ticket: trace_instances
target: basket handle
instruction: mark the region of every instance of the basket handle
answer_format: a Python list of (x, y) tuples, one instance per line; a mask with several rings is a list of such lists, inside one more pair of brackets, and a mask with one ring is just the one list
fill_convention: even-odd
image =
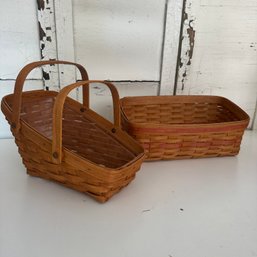
[(81, 81), (67, 86), (60, 91), (56, 98), (53, 109), (52, 144), (52, 159), (55, 164), (60, 164), (62, 160), (62, 120), (64, 103), (70, 91), (76, 88), (81, 86), (88, 87), (90, 83), (100, 83), (104, 84), (109, 87), (111, 92), (113, 101), (114, 123), (114, 127), (111, 131), (114, 133), (116, 132), (116, 128), (120, 128), (121, 124), (120, 119), (119, 96), (118, 92), (115, 86), (111, 83), (106, 81), (96, 80), (90, 80), (86, 81)]
[[(82, 80), (88, 80), (88, 75), (85, 69), (82, 65), (76, 63), (65, 61), (54, 60), (50, 60), (48, 61), (43, 61), (33, 62), (29, 64), (22, 68), (22, 69), (19, 73), (16, 79), (14, 91), (13, 113), (11, 126), (14, 131), (14, 133), (17, 133), (20, 128), (20, 121), (21, 101), (21, 97), (24, 84), (25, 81), (28, 75), (32, 70), (36, 68), (44, 65), (65, 64), (72, 65), (76, 66), (79, 70), (81, 74)], [(89, 91), (88, 87), (83, 87), (83, 105), (86, 107), (90, 106), (89, 105)]]

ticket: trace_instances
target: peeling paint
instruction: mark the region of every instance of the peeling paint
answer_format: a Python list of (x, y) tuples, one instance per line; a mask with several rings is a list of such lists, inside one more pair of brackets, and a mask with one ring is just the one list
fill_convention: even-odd
[(182, 26), (183, 24), (183, 33), (181, 37), (181, 51), (179, 61), (178, 81), (177, 82), (178, 88), (177, 86), (177, 91), (183, 91), (185, 87), (185, 84), (190, 67), (192, 63), (192, 59), (194, 50), (195, 40), (196, 31), (194, 27), (194, 24), (196, 19), (193, 13), (192, 6), (192, 0), (185, 0), (185, 9), (183, 15)]
[(39, 32), (39, 36), (40, 40), (44, 40), (43, 39), (46, 35), (46, 34), (42, 27), (40, 22), (38, 22)]
[[(40, 44), (41, 60), (52, 60), (57, 59), (57, 54), (56, 33), (54, 13), (54, 0), (37, 0), (38, 8), (38, 20), (39, 34)], [(44, 85), (45, 90), (48, 88), (53, 89), (59, 89), (60, 85), (59, 84), (59, 75), (57, 66), (48, 66), (42, 66), (42, 70)]]
[(43, 69), (42, 73), (43, 71), (43, 79), (46, 80), (50, 80), (50, 77), (48, 72), (45, 72)]
[(191, 60), (193, 56), (194, 45), (195, 39), (195, 31), (193, 27), (192, 28), (192, 24), (193, 20), (190, 20), (189, 24), (189, 28), (187, 28), (187, 32), (189, 39), (189, 48), (190, 48), (188, 52), (189, 54), (189, 60), (188, 65), (192, 64), (191, 63)]
[(38, 10), (44, 10), (45, 8), (45, 4), (44, 0), (37, 0)]

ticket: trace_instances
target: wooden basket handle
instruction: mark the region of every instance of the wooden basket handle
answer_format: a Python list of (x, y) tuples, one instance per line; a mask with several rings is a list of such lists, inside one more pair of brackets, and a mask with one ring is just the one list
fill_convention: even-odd
[[(20, 128), (20, 121), (21, 101), (22, 101), (21, 97), (24, 84), (25, 81), (28, 75), (32, 70), (36, 68), (44, 65), (65, 64), (72, 65), (76, 66), (79, 70), (81, 74), (82, 80), (88, 80), (88, 75), (85, 69), (82, 65), (76, 63), (65, 61), (54, 60), (51, 60), (47, 61), (40, 61), (31, 63), (22, 68), (22, 69), (19, 73), (16, 79), (14, 91), (13, 111), (11, 127), (13, 128), (15, 134), (16, 133), (17, 133)], [(90, 106), (89, 105), (89, 91), (88, 87), (83, 87), (83, 105), (86, 107)]]
[(88, 87), (90, 83), (100, 83), (104, 84), (109, 87), (111, 92), (113, 101), (114, 123), (114, 127), (111, 131), (115, 134), (116, 128), (120, 128), (120, 123), (121, 125), (120, 119), (119, 96), (118, 92), (116, 88), (112, 83), (105, 81), (91, 80), (86, 81), (81, 81), (67, 86), (60, 91), (56, 98), (53, 109), (53, 115), (52, 138), (52, 151), (53, 163), (60, 164), (62, 160), (62, 123), (63, 111), (64, 103), (70, 91), (76, 88), (81, 86)]

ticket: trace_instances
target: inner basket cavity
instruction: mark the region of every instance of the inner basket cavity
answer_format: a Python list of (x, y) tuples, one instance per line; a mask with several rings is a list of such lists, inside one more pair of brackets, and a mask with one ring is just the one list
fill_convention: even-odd
[(168, 103), (164, 104), (160, 103), (159, 104), (139, 105), (124, 105), (123, 108), (126, 115), (131, 122), (136, 123), (148, 123), (171, 124), (198, 124), (219, 123), (231, 121), (237, 121), (238, 117), (221, 103), (197, 102), (191, 103)]
[[(63, 125), (62, 134), (63, 146), (68, 150), (101, 166), (112, 168), (119, 168), (135, 158), (135, 154), (125, 147), (116, 138), (99, 125), (93, 120), (87, 117), (85, 113), (77, 111), (70, 107), (69, 104), (65, 103), (63, 115)], [(55, 98), (52, 96), (47, 97), (43, 97), (23, 98), (21, 110), (21, 119), (24, 121), (34, 129), (44, 136), (50, 139), (52, 138), (52, 119), (54, 102)], [(11, 101), (8, 105), (12, 106)]]

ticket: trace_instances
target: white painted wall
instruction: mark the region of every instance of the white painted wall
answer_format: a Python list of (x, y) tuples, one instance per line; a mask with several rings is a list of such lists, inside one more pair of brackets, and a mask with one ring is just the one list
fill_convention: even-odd
[(181, 19), (183, 4), (183, 0), (167, 0), (166, 12), (165, 31), (163, 50), (162, 64), (161, 71), (161, 78), (159, 92), (160, 95), (173, 95), (174, 93), (175, 81), (177, 61), (178, 52), (180, 41), (180, 35)]
[(129, 0), (101, 0), (97, 1), (93, 0), (73, 0), (74, 37), (76, 61), (85, 65), (88, 69), (91, 78), (118, 80), (151, 80), (160, 81), (160, 69), (164, 19), (165, 5), (165, 0)]
[[(0, 16), (0, 50), (1, 54), (0, 59), (0, 79), (14, 79), (21, 67), (29, 62), (40, 59), (39, 45), (38, 38), (38, 33), (36, 1), (30, 0), (14, 0), (10, 1), (1, 1)], [(40, 78), (40, 72), (37, 72), (32, 75), (33, 78)]]
[[(90, 108), (112, 122), (113, 120), (113, 109), (111, 93), (108, 87), (101, 84), (95, 83), (90, 85)], [(127, 96), (133, 96), (138, 95), (136, 96), (156, 95), (159, 83), (157, 82), (112, 82), (118, 90), (120, 98)], [(79, 99), (82, 103), (81, 93)]]
[[(57, 37), (56, 55), (60, 59), (74, 60), (85, 65), (91, 78), (118, 80), (152, 80), (157, 81), (149, 84), (125, 83), (116, 83), (121, 96), (132, 95), (155, 95), (157, 91), (161, 65), (161, 49), (164, 29), (163, 25), (165, 9), (165, 3), (168, 3), (167, 14), (168, 12), (164, 51), (161, 94), (171, 94), (173, 89), (176, 54), (181, 13), (182, 0), (166, 0), (157, 1), (151, 0), (129, 1), (101, 0), (97, 1), (89, 0), (47, 0), (55, 9), (55, 25), (52, 29), (53, 35)], [(181, 60), (182, 64), (179, 71), (177, 94), (203, 94), (222, 95), (229, 98), (238, 104), (249, 113), (253, 119), (256, 105), (257, 91), (257, 2), (253, 0), (186, 0), (186, 18), (183, 34), (184, 38), (182, 46)], [(13, 1), (3, 1), (0, 11), (0, 100), (3, 95), (13, 92), (13, 84), (19, 70), (27, 63), (40, 59), (38, 28), (36, 0)], [(106, 90), (97, 85), (91, 89), (92, 107), (110, 118), (111, 109), (107, 99), (110, 95)], [(31, 73), (27, 88), (42, 88), (41, 71)], [(0, 137), (10, 136), (9, 129), (0, 112)], [(62, 86), (75, 77), (75, 73), (62, 72), (62, 67), (59, 74)], [(192, 47), (188, 31), (190, 26), (195, 33), (192, 59), (188, 52)], [(42, 19), (46, 18), (43, 13)]]
[[(182, 51), (182, 64), (180, 70), (178, 83), (177, 94), (207, 94), (224, 96), (232, 100), (244, 109), (253, 119), (256, 106), (257, 94), (257, 0), (187, 0), (187, 5), (186, 12), (189, 18), (185, 21), (184, 32), (184, 37)], [(190, 41), (188, 35), (189, 23), (191, 19), (191, 26), (195, 32), (195, 36), (193, 54), (191, 61), (191, 65), (188, 65), (189, 57)]]
[[(14, 81), (20, 69), (26, 64), (35, 60), (39, 60), (40, 56), (38, 34), (37, 16), (36, 5), (36, 1), (30, 0), (15, 0), (11, 1), (1, 1), (0, 16), (0, 101), (2, 96), (13, 92)], [(2, 112), (0, 112), (0, 138), (10, 136), (9, 127), (3, 116)], [(41, 80), (41, 73), (38, 69), (29, 76), (30, 79), (34, 79)], [(30, 84), (32, 89), (42, 87), (42, 83), (33, 80)]]

